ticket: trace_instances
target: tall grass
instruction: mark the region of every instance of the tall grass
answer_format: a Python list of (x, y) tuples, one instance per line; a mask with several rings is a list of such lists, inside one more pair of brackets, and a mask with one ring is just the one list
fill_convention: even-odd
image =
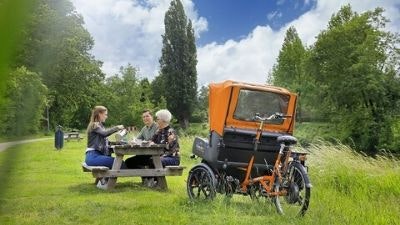
[(187, 167), (182, 177), (167, 177), (169, 191), (162, 191), (151, 189), (141, 186), (139, 178), (119, 178), (115, 190), (109, 191), (99, 190), (92, 184), (94, 180), (89, 173), (83, 173), (80, 166), (83, 159), (84, 145), (85, 141), (78, 142), (72, 141), (66, 142), (63, 150), (55, 152), (52, 140), (17, 146), (0, 153), (0, 176), (3, 186), (0, 193), (0, 224), (191, 224), (195, 225), (200, 224), (400, 224), (400, 171), (399, 160), (386, 156), (371, 158), (356, 153), (344, 145), (333, 145), (323, 142), (309, 146), (305, 151), (310, 152), (308, 161), (309, 175), (313, 185), (309, 209), (303, 218), (291, 218), (279, 215), (275, 212), (275, 208), (267, 201), (251, 201), (249, 197), (236, 195), (229, 200), (220, 195), (212, 202), (193, 203), (189, 201), (186, 192), (186, 176), (191, 167), (200, 162), (200, 158), (196, 160), (189, 159), (193, 138), (188, 135), (180, 139), (182, 151), (182, 164)]
[(389, 154), (384, 154), (379, 155), (374, 158), (366, 156), (353, 150), (349, 147), (339, 143), (334, 145), (330, 143), (319, 141), (306, 148), (310, 153), (309, 160), (310, 176), (312, 180), (314, 188), (313, 187), (311, 210), (321, 215), (330, 215), (330, 217), (323, 216), (315, 218), (319, 224), (333, 223), (338, 224), (400, 224), (400, 160)]

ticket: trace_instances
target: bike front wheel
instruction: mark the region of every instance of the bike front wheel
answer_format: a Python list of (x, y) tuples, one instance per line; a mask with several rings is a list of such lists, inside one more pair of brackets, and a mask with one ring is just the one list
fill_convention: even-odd
[(284, 179), (284, 183), (274, 185), (274, 191), (277, 192), (284, 190), (286, 190), (286, 195), (278, 195), (273, 197), (273, 201), (277, 209), (278, 213), (290, 216), (296, 216), (298, 215), (303, 216), (307, 209), (309, 204), (310, 198), (311, 185), (306, 171), (304, 167), (299, 163), (292, 163), (288, 169), (288, 173)]
[(191, 170), (188, 177), (187, 184), (187, 192), (190, 199), (191, 200), (212, 200), (214, 199), (216, 195), (215, 182), (213, 177), (214, 175), (211, 171), (210, 169), (203, 165), (198, 165), (191, 169)]

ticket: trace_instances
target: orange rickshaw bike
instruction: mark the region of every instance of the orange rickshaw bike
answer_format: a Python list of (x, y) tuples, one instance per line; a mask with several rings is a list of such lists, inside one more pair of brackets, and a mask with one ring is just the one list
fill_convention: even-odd
[(247, 195), (256, 199), (265, 198), (275, 205), (278, 213), (288, 215), (304, 215), (309, 206), (311, 185), (307, 173), (308, 169), (305, 164), (307, 154), (295, 151), (294, 146), (297, 142), (296, 138), (292, 136), (294, 127), (297, 95), (283, 88), (271, 86), (230, 81), (209, 84), (209, 138), (196, 137), (192, 147), (193, 156), (201, 158), (201, 162), (193, 167), (189, 172), (187, 182), (187, 194), (192, 201), (203, 200), (213, 200), (217, 193), (231, 197), (235, 194)]

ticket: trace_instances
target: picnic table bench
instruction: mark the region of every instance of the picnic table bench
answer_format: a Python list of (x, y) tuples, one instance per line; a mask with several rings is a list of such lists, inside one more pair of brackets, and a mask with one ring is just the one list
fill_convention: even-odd
[[(82, 167), (84, 172), (91, 172), (94, 178), (96, 178), (95, 182), (98, 188), (108, 190), (113, 189), (117, 182), (117, 177), (156, 177), (156, 187), (164, 190), (168, 189), (166, 178), (166, 176), (181, 176), (183, 171), (184, 167), (180, 166), (170, 166), (162, 167), (160, 155), (162, 155), (164, 150), (165, 145), (154, 145), (146, 146), (125, 144), (127, 145), (112, 145), (115, 155), (113, 166), (110, 170), (108, 167), (100, 166), (88, 166), (83, 162)], [(124, 155), (151, 155), (155, 168), (131, 169), (121, 169), (121, 167)]]
[(83, 140), (83, 137), (81, 137), (79, 132), (69, 132), (64, 134), (64, 139), (67, 141), (74, 139), (78, 140), (79, 142), (82, 138)]

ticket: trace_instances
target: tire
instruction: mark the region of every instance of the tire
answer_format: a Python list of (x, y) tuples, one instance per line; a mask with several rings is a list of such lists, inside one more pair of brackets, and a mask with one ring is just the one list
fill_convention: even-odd
[(191, 169), (188, 176), (187, 183), (187, 192), (189, 197), (191, 201), (206, 200), (212, 200), (216, 197), (215, 179), (214, 174), (210, 168), (205, 164), (200, 164)]
[(278, 213), (290, 216), (303, 216), (308, 208), (310, 197), (311, 185), (307, 174), (303, 166), (299, 163), (294, 162), (289, 166), (288, 173), (286, 179), (286, 183), (282, 184), (278, 184), (274, 185), (274, 191), (276, 192), (281, 191), (286, 189), (287, 193), (286, 195), (278, 196), (273, 197), (273, 201), (276, 207)]

